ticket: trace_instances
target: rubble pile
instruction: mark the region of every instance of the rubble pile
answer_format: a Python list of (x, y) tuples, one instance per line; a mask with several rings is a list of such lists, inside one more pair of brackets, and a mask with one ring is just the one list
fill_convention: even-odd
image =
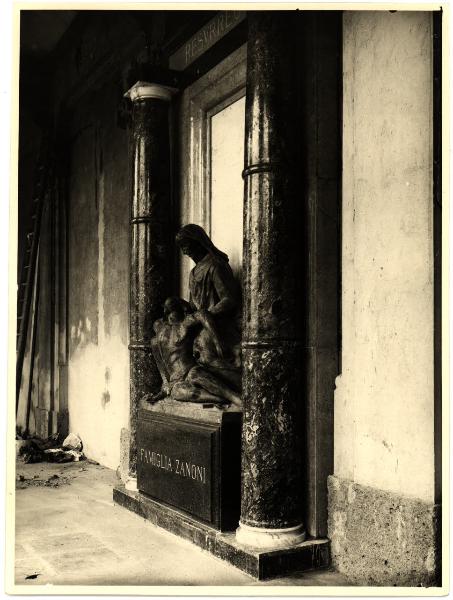
[(44, 440), (34, 437), (28, 438), (20, 437), (18, 433), (16, 436), (16, 452), (18, 457), (25, 463), (29, 463), (50, 462), (57, 463), (76, 462), (85, 459), (82, 441), (78, 435), (71, 433), (63, 440), (61, 435), (57, 433)]

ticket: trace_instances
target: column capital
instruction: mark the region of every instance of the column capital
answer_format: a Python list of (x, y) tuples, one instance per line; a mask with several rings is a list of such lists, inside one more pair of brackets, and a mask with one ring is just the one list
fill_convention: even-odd
[(143, 81), (137, 81), (124, 95), (124, 97), (128, 98), (133, 102), (143, 99), (156, 99), (170, 102), (172, 97), (178, 90), (175, 88), (160, 84)]

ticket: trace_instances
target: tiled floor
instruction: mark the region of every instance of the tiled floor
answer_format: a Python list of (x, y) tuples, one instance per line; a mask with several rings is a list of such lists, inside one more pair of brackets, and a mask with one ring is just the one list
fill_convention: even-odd
[(62, 465), (43, 464), (29, 465), (18, 463), (16, 476), (24, 478), (16, 492), (16, 559), (15, 580), (17, 585), (40, 585), (48, 583), (59, 585), (135, 585), (139, 586), (172, 585), (204, 586), (275, 585), (320, 586), (348, 585), (343, 577), (331, 571), (308, 572), (268, 582), (257, 582), (244, 573), (204, 552), (192, 544), (156, 527), (134, 514), (114, 504), (112, 500), (112, 488), (117, 478), (111, 470), (85, 462)]

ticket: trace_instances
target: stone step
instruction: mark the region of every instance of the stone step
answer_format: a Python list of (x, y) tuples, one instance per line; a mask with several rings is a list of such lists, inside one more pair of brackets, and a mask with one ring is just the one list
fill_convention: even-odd
[(298, 571), (306, 571), (315, 569), (326, 568), (330, 566), (330, 541), (326, 539), (309, 539), (293, 547), (274, 550), (251, 549), (238, 543), (234, 532), (221, 532), (195, 520), (182, 512), (154, 500), (142, 493), (126, 490), (124, 486), (118, 484), (113, 491), (113, 499), (116, 503), (146, 519), (155, 525), (183, 538), (259, 580), (270, 579)]

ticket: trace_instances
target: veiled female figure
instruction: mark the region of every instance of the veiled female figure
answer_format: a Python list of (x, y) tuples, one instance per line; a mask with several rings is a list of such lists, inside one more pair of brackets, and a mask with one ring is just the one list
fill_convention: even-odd
[(194, 341), (194, 355), (198, 363), (206, 367), (214, 374), (240, 390), (241, 376), (240, 372), (241, 358), (240, 353), (241, 331), (240, 323), (241, 301), (241, 294), (239, 285), (234, 276), (227, 255), (218, 249), (213, 243), (202, 227), (194, 224), (188, 224), (181, 228), (175, 239), (182, 252), (195, 262), (195, 267), (191, 270), (189, 280), (189, 302), (193, 311), (206, 310), (214, 317), (216, 329), (223, 348), (223, 357), (220, 357), (209, 331), (202, 329)]

